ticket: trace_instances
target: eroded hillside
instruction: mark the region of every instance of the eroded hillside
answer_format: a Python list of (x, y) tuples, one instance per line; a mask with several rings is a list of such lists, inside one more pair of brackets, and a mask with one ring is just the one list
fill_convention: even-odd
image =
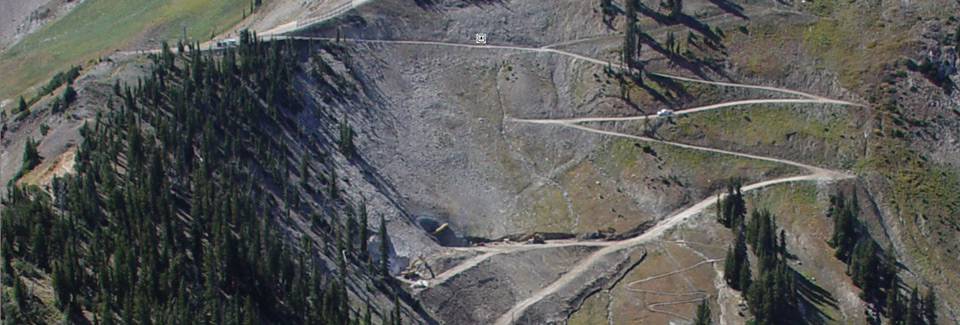
[[(264, 41), (290, 50), (292, 95), (273, 139), (291, 148), (279, 157), (286, 162), (255, 173), (280, 208), (270, 212), (290, 242), (307, 235), (320, 248), (325, 274), (340, 274), (335, 245), (315, 223), (315, 210), (348, 228), (353, 212), (362, 201), (370, 216), (384, 215), (390, 240), (387, 269), (403, 289), (403, 320), (420, 323), (581, 323), (692, 322), (703, 300), (717, 323), (765, 322), (771, 309), (789, 313), (799, 323), (861, 323), (892, 318), (891, 295), (909, 300), (911, 289), (934, 292), (940, 322), (957, 322), (960, 294), (957, 290), (960, 210), (957, 119), (960, 103), (956, 87), (957, 3), (688, 1), (672, 12), (677, 2), (614, 3), (571, 1), (371, 1), (330, 20)], [(149, 75), (155, 61), (120, 58), (90, 67), (75, 84), (80, 98), (63, 113), (44, 112), (45, 100), (23, 119), (12, 121), (4, 136), (4, 180), (17, 171), (26, 137), (39, 140), (41, 163), (23, 176), (20, 183), (45, 185), (52, 176), (70, 172), (82, 121), (91, 121), (106, 106), (114, 79), (132, 84)], [(770, 210), (782, 250), (772, 255), (750, 240), (749, 271), (760, 286), (790, 278), (793, 298), (768, 310), (756, 306), (764, 299), (724, 278), (729, 247), (738, 246), (738, 228), (718, 224), (718, 199), (740, 195), (721, 196), (733, 183), (743, 184), (745, 227), (757, 221), (753, 210)], [(894, 285), (868, 295), (864, 277), (847, 266), (866, 262), (837, 258), (837, 196), (852, 197), (858, 207), (851, 236), (861, 247), (874, 244), (876, 258), (897, 265)], [(351, 264), (350, 305), (392, 309), (388, 290), (372, 291), (363, 260)], [(376, 218), (369, 218), (367, 238), (370, 256), (379, 255)], [(624, 38), (636, 37), (636, 57), (624, 62)], [(292, 195), (285, 182), (307, 182)], [(487, 33), (487, 44), (475, 44), (475, 33)], [(302, 166), (318, 175), (304, 181)], [(791, 275), (765, 279), (766, 271)], [(875, 281), (891, 283), (889, 272)], [(275, 104), (263, 92), (267, 110)]]

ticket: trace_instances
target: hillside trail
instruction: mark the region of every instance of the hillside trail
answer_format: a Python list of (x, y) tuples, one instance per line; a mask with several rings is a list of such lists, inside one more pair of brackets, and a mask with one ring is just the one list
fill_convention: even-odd
[(608, 242), (593, 241), (557, 240), (544, 243), (545, 244), (528, 244), (520, 243), (489, 246), (462, 247), (454, 248), (459, 250), (478, 251), (482, 253), (467, 260), (439, 274), (432, 279), (427, 280), (429, 286), (441, 285), (453, 277), (476, 266), (494, 256), (507, 253), (513, 253), (532, 250), (540, 250), (544, 249), (579, 246), (603, 247), (608, 245)]
[[(740, 100), (702, 106), (679, 110), (674, 111), (671, 115), (683, 115), (728, 107), (764, 104), (828, 104), (849, 105), (854, 104), (849, 102), (827, 99), (751, 99), (747, 100)], [(551, 119), (528, 119), (512, 118), (512, 121), (528, 123), (548, 124), (571, 123), (576, 124), (580, 123), (595, 122), (638, 121), (662, 117), (656, 114), (648, 114), (650, 115), (626, 116), (600, 117), (563, 118)]]
[[(595, 58), (559, 49), (551, 48), (552, 44), (540, 47), (530, 47), (506, 45), (478, 44), (420, 40), (394, 40), (372, 39), (341, 38), (340, 41), (346, 42), (418, 45), (426, 45), (495, 50), (508, 50), (541, 53), (551, 53), (565, 56), (579, 60), (609, 66), (616, 69), (624, 70), (611, 61), (605, 61)], [(647, 72), (649, 75), (682, 81), (714, 85), (719, 86), (763, 90), (784, 93), (803, 97), (820, 102), (856, 106), (864, 106), (864, 105), (847, 101), (832, 99), (804, 92), (784, 88), (728, 82), (706, 80), (654, 72)], [(261, 35), (263, 41), (296, 40), (314, 40), (335, 41), (335, 39), (327, 37), (320, 37), (298, 36), (282, 34)], [(120, 54), (137, 54), (158, 53), (159, 49), (151, 50), (116, 52)], [(203, 43), (199, 47), (201, 51), (209, 51), (213, 50), (211, 42)], [(285, 33), (296, 31), (296, 29), (283, 32)], [(218, 41), (232, 40), (236, 39), (222, 39)]]
[[(644, 299), (646, 309), (654, 313), (661, 313), (666, 314), (686, 320), (691, 321), (688, 317), (667, 310), (656, 308), (662, 306), (678, 305), (699, 302), (710, 297), (710, 294), (702, 290), (697, 289), (683, 273), (708, 264), (712, 265), (724, 259), (711, 259), (696, 250), (677, 242), (680, 247), (684, 247), (696, 254), (700, 256), (702, 260), (694, 264), (684, 267), (681, 266), (678, 261), (674, 260), (668, 250), (667, 254), (678, 269), (672, 271), (651, 276), (630, 282), (625, 285), (624, 289), (631, 292), (650, 295), (682, 298), (693, 296), (696, 298), (687, 298), (680, 300), (672, 300), (648, 302), (648, 298)], [(687, 284), (686, 286), (688, 291), (678, 292), (667, 292), (655, 290), (643, 289), (639, 289), (638, 286), (647, 282), (673, 276), (681, 276)]]
[[(816, 18), (816, 16), (811, 14), (788, 9), (781, 7), (759, 7), (749, 6), (738, 12), (725, 12), (705, 17), (698, 17), (696, 21), (706, 26), (716, 26), (729, 23), (738, 22), (748, 22), (750, 17), (762, 17), (773, 14), (779, 15), (788, 14)], [(564, 47), (587, 42), (603, 40), (622, 40), (623, 34), (611, 34), (607, 33), (594, 35), (547, 45), (543, 47), (553, 48)], [(651, 28), (648, 26), (641, 26), (643, 33), (653, 37), (662, 36), (675, 30), (689, 28), (689, 26), (681, 24), (662, 24), (653, 20), (655, 27)]]
[[(639, 236), (614, 243), (580, 261), (577, 265), (550, 285), (515, 305), (509, 310), (498, 318), (495, 324), (510, 324), (531, 306), (556, 293), (565, 286), (572, 284), (575, 279), (590, 269), (592, 265), (608, 254), (624, 249), (629, 248), (659, 237), (662, 233), (678, 224), (687, 218), (703, 211), (708, 207), (716, 202), (717, 198), (707, 198), (693, 206), (688, 208), (661, 221), (655, 226)], [(846, 172), (827, 169), (785, 159), (743, 153), (660, 140), (629, 134), (586, 127), (564, 119), (556, 120), (520, 120), (516, 119), (513, 121), (541, 124), (555, 124), (604, 135), (629, 138), (637, 140), (659, 143), (690, 149), (731, 155), (791, 165), (807, 170), (810, 174), (798, 176), (780, 178), (751, 184), (742, 188), (743, 193), (776, 184), (805, 181), (832, 181), (854, 177)], [(843, 102), (817, 96), (813, 96), (812, 102)], [(610, 118), (599, 118), (595, 120), (605, 120)], [(761, 102), (775, 100), (756, 100)], [(710, 109), (717, 109), (719, 104)], [(698, 111), (707, 110), (701, 107)], [(727, 195), (721, 194), (720, 199)]]
[[(578, 277), (591, 269), (591, 266), (607, 255), (624, 249), (628, 249), (659, 237), (665, 232), (690, 217), (703, 211), (715, 202), (716, 198), (708, 198), (660, 221), (653, 227), (637, 237), (613, 242), (595, 243), (604, 247), (578, 263), (554, 282), (527, 298), (519, 302), (498, 318), (495, 324), (508, 324), (532, 305), (557, 292), (563, 287), (572, 283)], [(706, 151), (786, 164), (802, 168), (811, 173), (806, 175), (787, 177), (769, 180), (747, 185), (740, 191), (747, 192), (777, 184), (806, 181), (832, 181), (853, 177), (848, 173), (822, 168), (785, 159), (743, 153), (660, 140), (628, 134), (591, 128), (564, 121), (552, 122), (540, 119), (539, 123), (553, 123), (603, 135), (632, 138), (638, 140), (666, 144), (696, 150)], [(451, 42), (406, 40), (340, 39), (349, 42), (444, 46), (489, 50), (508, 50), (557, 54), (592, 63), (613, 65), (605, 61), (566, 51), (542, 47), (536, 48), (517, 46), (455, 43)], [(856, 106), (864, 106), (861, 104), (828, 98), (799, 91), (781, 88), (704, 80), (652, 72), (650, 74), (670, 79), (729, 87), (765, 90), (801, 96), (814, 103), (829, 103)], [(443, 283), (450, 278), (474, 267), (498, 253), (494, 252), (479, 255), (441, 274), (434, 283)], [(322, 40), (333, 41), (329, 38), (282, 35), (264, 39), (269, 40)], [(727, 103), (696, 108), (689, 113), (732, 106), (737, 103)], [(763, 99), (745, 102), (750, 103), (783, 103), (787, 101), (800, 101), (795, 99)], [(528, 248), (517, 245), (511, 248), (507, 247), (500, 253), (509, 252)], [(742, 106), (745, 101), (739, 101)], [(539, 245), (533, 245), (534, 250)]]
[[(618, 65), (614, 65), (612, 61), (606, 61), (552, 47), (564, 44), (569, 44), (590, 39), (597, 39), (597, 36), (580, 39), (570, 40), (554, 44), (550, 44), (539, 47), (530, 47), (507, 45), (459, 43), (454, 42), (419, 40), (395, 40), (373, 39), (341, 38), (340, 41), (351, 42), (444, 46), (487, 49), (520, 51), (557, 54), (588, 62), (609, 66), (623, 70)], [(296, 20), (281, 25), (259, 34), (264, 41), (285, 40), (322, 40), (331, 41), (336, 40), (326, 37), (313, 37), (289, 35), (290, 34), (310, 27), (317, 23), (336, 17), (340, 14), (372, 0), (351, 0), (343, 4), (336, 6), (321, 14), (316, 18), (311, 18), (305, 23)], [(864, 105), (845, 101), (830, 99), (809, 93), (777, 87), (743, 84), (699, 79), (654, 72), (648, 72), (649, 75), (683, 81), (721, 86), (745, 88), (771, 91), (790, 94), (824, 102), (860, 106)], [(214, 43), (218, 41), (237, 41), (237, 38), (215, 38), (217, 39), (202, 43), (198, 48), (202, 51), (212, 51)], [(123, 51), (115, 53), (122, 55), (159, 53), (160, 49)]]
[[(604, 256), (614, 253), (623, 249), (627, 249), (658, 238), (666, 231), (676, 226), (686, 219), (703, 211), (716, 202), (717, 198), (707, 198), (696, 204), (662, 220), (646, 232), (636, 237), (611, 243), (602, 249), (581, 260), (570, 270), (553, 283), (515, 305), (498, 319), (495, 324), (511, 324), (517, 315), (522, 315), (527, 308), (549, 296), (556, 293), (565, 286), (572, 283), (579, 276), (591, 269), (591, 266), (601, 260)], [(830, 181), (838, 179), (837, 173), (830, 171), (819, 171), (813, 174), (781, 178), (751, 184), (742, 188), (741, 192), (747, 192), (778, 184), (805, 181)], [(726, 194), (721, 194), (720, 199), (726, 198)]]
[[(508, 324), (514, 321), (517, 315), (521, 315), (531, 306), (556, 293), (562, 288), (573, 283), (576, 278), (589, 271), (593, 265), (609, 254), (636, 246), (659, 237), (665, 232), (690, 217), (703, 211), (718, 199), (710, 197), (662, 220), (639, 236), (619, 241), (609, 242), (591, 242), (590, 244), (604, 247), (580, 261), (558, 279), (546, 287), (516, 304), (498, 318), (494, 324)], [(658, 143), (696, 150), (706, 151), (786, 164), (802, 168), (811, 173), (806, 175), (779, 178), (750, 184), (742, 188), (743, 192), (751, 191), (777, 184), (806, 181), (832, 181), (853, 177), (845, 172), (826, 169), (785, 159), (743, 153), (660, 140), (623, 133), (596, 129), (578, 125), (577, 123), (596, 121), (642, 120), (653, 116), (641, 117), (607, 117), (549, 120), (534, 120), (512, 119), (520, 123), (557, 124), (603, 135), (632, 138), (638, 140)], [(861, 104), (828, 98), (799, 91), (775, 87), (705, 80), (648, 71), (650, 75), (682, 81), (730, 87), (764, 90), (800, 96), (808, 99), (761, 99), (736, 101), (698, 107), (680, 111), (685, 114), (739, 105), (797, 103), (825, 103), (856, 106), (864, 106)], [(482, 50), (507, 50), (537, 53), (551, 53), (569, 57), (577, 60), (620, 68), (610, 62), (567, 51), (546, 47), (530, 47), (503, 45), (473, 44), (437, 41), (359, 39), (341, 38), (346, 42), (419, 45), (458, 47)], [(537, 249), (551, 246), (542, 245), (515, 245), (503, 247), (501, 251), (487, 251), (443, 273), (433, 280), (433, 284), (441, 284), (452, 277), (476, 266), (494, 255), (526, 249)], [(282, 35), (274, 35), (263, 36), (263, 41), (286, 40), (323, 40), (332, 41), (332, 38)], [(567, 243), (564, 245), (583, 245), (586, 243)], [(726, 196), (722, 193), (720, 199)]]
[[(540, 47), (529, 47), (508, 45), (476, 44), (439, 41), (415, 40), (394, 40), (372, 39), (340, 38), (345, 42), (395, 44), (420, 45), (430, 45), (495, 50), (507, 50), (557, 54), (592, 63), (611, 66), (611, 68), (624, 70), (612, 61), (607, 61), (563, 50), (552, 48), (548, 45)], [(828, 98), (804, 92), (784, 88), (728, 82), (706, 80), (654, 72), (646, 72), (650, 75), (676, 80), (721, 86), (763, 90), (791, 94), (818, 101), (856, 106), (865, 106), (861, 104), (846, 101)], [(299, 40), (321, 40), (332, 41), (336, 40), (326, 37), (316, 37), (281, 35), (264, 37), (264, 40), (282, 40), (286, 39)]]

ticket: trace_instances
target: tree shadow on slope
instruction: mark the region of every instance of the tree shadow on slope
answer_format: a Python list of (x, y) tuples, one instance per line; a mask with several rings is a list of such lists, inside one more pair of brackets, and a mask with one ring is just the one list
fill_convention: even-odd
[[(707, 79), (706, 74), (708, 70), (729, 80), (730, 78), (723, 69), (721, 62), (717, 60), (706, 59), (695, 57), (691, 53), (679, 54), (673, 50), (665, 46), (647, 34), (640, 34), (640, 41), (651, 49), (662, 55), (668, 59), (671, 65), (681, 68), (690, 72), (702, 79)], [(720, 47), (722, 50), (722, 43)]]
[(656, 84), (660, 88), (676, 94), (675, 96), (670, 96), (668, 92), (667, 95), (669, 98), (658, 92), (654, 89), (644, 84), (641, 88), (646, 90), (659, 100), (669, 105), (674, 106), (678, 105), (680, 103), (680, 99), (685, 98), (690, 98), (692, 97), (680, 83), (674, 79), (662, 77), (658, 75), (646, 73), (647, 79), (648, 80)]
[(835, 309), (839, 309), (838, 303), (832, 294), (810, 280), (792, 268), (790, 269), (797, 287), (797, 291), (799, 294), (799, 306), (802, 311), (802, 323), (815, 324), (824, 324), (828, 322), (832, 323), (836, 320), (821, 310), (820, 307), (827, 307)]
[(722, 10), (735, 16), (745, 20), (749, 20), (749, 17), (743, 13), (744, 8), (740, 5), (726, 0), (708, 0)]
[[(626, 14), (623, 8), (615, 4), (611, 4), (609, 8), (611, 10), (607, 13), (603, 13), (604, 15), (603, 24), (609, 29), (613, 31), (619, 31), (613, 24), (616, 17), (622, 14)], [(603, 9), (601, 5), (601, 12)]]
[[(637, 83), (638, 87), (646, 92), (657, 101), (667, 105), (671, 107), (677, 107), (680, 103), (675, 99), (669, 98), (655, 89), (645, 83), (641, 82)], [(630, 102), (631, 105), (637, 110), (647, 114), (634, 103)], [(652, 75), (648, 75), (648, 79), (658, 78), (663, 79), (657, 76)]]
[[(722, 36), (717, 33), (707, 25), (701, 22), (694, 17), (684, 13), (680, 13), (678, 16), (671, 16), (663, 14), (646, 6), (641, 4), (638, 9), (640, 13), (654, 20), (659, 24), (668, 26), (683, 25), (699, 33), (705, 37), (713, 41), (720, 42)], [(713, 1), (723, 1), (721, 0), (710, 0)]]

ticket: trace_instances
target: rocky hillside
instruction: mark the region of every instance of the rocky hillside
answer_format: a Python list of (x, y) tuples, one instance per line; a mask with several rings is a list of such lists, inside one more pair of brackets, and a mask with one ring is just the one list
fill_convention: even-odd
[[(123, 179), (137, 168), (129, 164), (131, 124), (147, 138), (157, 138), (143, 153), (143, 169), (160, 156), (175, 216), (172, 231), (194, 240), (192, 221), (208, 206), (194, 197), (209, 190), (199, 180), (211, 178), (227, 200), (256, 197), (253, 208), (291, 251), (289, 258), (333, 292), (346, 288), (344, 301), (357, 318), (368, 309), (379, 322), (395, 321), (394, 307), (404, 323), (581, 323), (692, 322), (707, 307), (714, 323), (772, 322), (768, 315), (789, 313), (800, 323), (883, 323), (930, 310), (943, 324), (960, 321), (960, 273), (960, 196), (960, 95), (957, 88), (958, 3), (943, 0), (930, 2), (586, 1), (390, 1), (372, 1), (327, 21), (258, 43), (244, 39), (238, 51), (169, 51), (146, 57), (120, 54), (89, 67), (25, 111), (4, 116), (2, 181), (8, 183), (4, 229), (24, 227), (26, 200), (56, 202), (61, 177), (82, 179), (104, 163)], [(87, 288), (73, 294), (76, 304), (63, 303), (54, 268), (37, 260), (31, 247), (11, 242), (13, 272), (4, 272), (5, 287), (27, 282), (51, 319), (61, 316), (92, 320), (100, 300)], [(223, 238), (246, 241), (248, 220), (222, 210), (230, 235), (211, 230), (203, 247)], [(290, 301), (278, 307), (253, 299), (265, 322), (282, 322), (297, 314)], [(250, 292), (225, 278), (221, 296), (227, 306)], [(91, 136), (116, 149), (102, 153), (116, 162), (89, 160)], [(105, 313), (126, 321), (123, 301), (110, 302)], [(181, 95), (188, 85), (215, 85), (210, 94)], [(204, 261), (186, 246), (182, 257), (202, 271)], [(788, 299), (774, 301), (757, 293), (776, 286)], [(754, 290), (729, 276), (733, 268), (753, 279)], [(107, 179), (97, 175), (94, 188), (108, 199)], [(778, 251), (759, 238), (764, 228), (777, 240)], [(110, 221), (117, 213), (105, 198), (102, 215)], [(52, 203), (45, 205), (53, 215), (69, 210)], [(475, 33), (486, 33), (486, 44), (475, 44)], [(14, 238), (37, 236), (26, 228)], [(381, 215), (388, 240), (379, 237)], [(207, 287), (204, 279), (196, 278), (197, 291)]]

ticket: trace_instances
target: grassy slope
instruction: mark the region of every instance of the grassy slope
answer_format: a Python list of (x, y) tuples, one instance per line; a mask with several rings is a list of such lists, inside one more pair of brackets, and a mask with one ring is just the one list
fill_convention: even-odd
[(162, 39), (176, 39), (182, 36), (182, 24), (187, 23), (187, 36), (192, 40), (205, 40), (213, 33), (220, 33), (239, 21), (244, 10), (249, 10), (249, 2), (245, 0), (166, 0), (162, 1), (138, 0), (113, 1), (107, 0), (86, 0), (66, 16), (44, 26), (4, 52), (0, 58), (0, 68), (3, 72), (3, 83), (0, 89), (0, 98), (13, 98), (21, 94), (28, 98), (33, 96), (35, 92), (27, 91), (30, 87), (46, 82), (54, 73), (67, 69), (70, 65), (82, 64), (109, 54), (113, 50), (121, 48), (147, 34)]
[[(799, 168), (787, 165), (660, 144), (651, 144), (651, 153), (643, 152), (643, 142), (614, 137), (593, 152), (594, 160), (584, 160), (556, 179), (556, 184), (547, 184), (531, 193), (531, 200), (520, 207), (525, 217), (519, 219), (518, 226), (529, 232), (537, 231), (552, 232), (590, 232), (611, 227), (620, 232), (629, 231), (641, 223), (661, 216), (652, 215), (629, 195), (630, 191), (652, 191), (662, 193), (666, 200), (665, 204), (681, 204), (682, 197), (689, 196), (690, 200), (698, 201), (705, 195), (709, 195), (727, 179), (744, 178), (748, 183), (803, 173)], [(571, 202), (568, 208), (564, 192)]]
[[(840, 85), (879, 107), (883, 89), (882, 78), (897, 68), (895, 62), (904, 57), (915, 57), (920, 52), (915, 49), (923, 25), (932, 20), (947, 21), (954, 12), (942, 8), (956, 5), (944, 3), (914, 4), (906, 11), (899, 3), (827, 1), (807, 2), (802, 9), (819, 17), (814, 23), (791, 26), (777, 25), (772, 22), (751, 26), (749, 36), (735, 34), (728, 42), (743, 50), (729, 58), (756, 75), (767, 78), (778, 78), (784, 76), (752, 62), (765, 62), (777, 66), (788, 66), (795, 57), (762, 50), (772, 48), (796, 48), (796, 54), (812, 62), (815, 69), (834, 72)], [(877, 120), (889, 127), (869, 133), (867, 157), (861, 157), (851, 166), (845, 162), (842, 167), (851, 167), (861, 175), (878, 174), (883, 201), (878, 202), (889, 224), (898, 224), (900, 240), (905, 244), (900, 253), (914, 272), (921, 274), (924, 282), (942, 290), (940, 296), (954, 306), (960, 303), (951, 284), (960, 283), (960, 274), (942, 271), (960, 267), (955, 257), (960, 247), (956, 232), (960, 231), (960, 198), (956, 194), (960, 189), (960, 180), (955, 170), (926, 160), (914, 147), (909, 136), (903, 138), (894, 135), (893, 114), (878, 111)], [(829, 133), (811, 135), (841, 146), (851, 138), (839, 142)], [(816, 130), (819, 122), (810, 120), (807, 129)]]
[[(885, 183), (884, 202), (878, 202), (891, 222), (902, 216), (900, 236), (905, 244), (905, 254), (912, 256), (924, 279), (934, 284), (958, 283), (956, 272), (941, 272), (957, 268), (956, 261), (950, 258), (959, 251), (955, 232), (960, 229), (956, 215), (960, 215), (960, 198), (954, 194), (960, 191), (960, 182), (955, 171), (947, 167), (926, 161), (905, 139), (893, 137), (888, 130), (872, 132), (864, 144), (863, 126), (850, 124), (856, 115), (838, 114), (827, 117), (823, 114), (797, 119), (796, 108), (755, 106), (678, 118), (676, 127), (663, 132), (681, 141), (690, 140), (710, 146), (721, 144), (746, 147), (784, 141), (786, 134), (795, 131), (794, 142), (801, 138), (819, 154), (840, 151), (843, 160), (838, 166), (853, 169), (861, 174), (878, 172)], [(787, 77), (791, 71), (810, 63), (814, 69), (834, 73), (839, 85), (876, 104), (882, 78), (901, 57), (912, 55), (917, 24), (934, 17), (945, 19), (949, 12), (933, 10), (929, 6), (917, 5), (908, 10), (910, 17), (902, 17), (900, 4), (867, 3), (827, 0), (806, 3), (800, 9), (818, 17), (813, 22), (793, 25), (757, 19), (749, 27), (749, 35), (731, 32), (725, 43), (733, 50), (728, 59), (754, 77), (774, 80)], [(830, 229), (829, 221), (820, 216), (824, 201), (812, 184), (778, 186), (764, 193), (758, 203), (784, 216), (782, 222), (813, 239), (824, 236)], [(589, 300), (572, 320), (601, 313), (593, 309), (605, 308), (604, 304)], [(832, 306), (818, 306), (828, 322), (841, 319)], [(955, 306), (957, 297), (945, 286), (940, 296)], [(838, 268), (833, 258), (827, 254), (811, 258)], [(883, 116), (883, 125), (892, 125), (888, 117)], [(866, 144), (869, 148), (867, 157), (861, 157)], [(795, 63), (797, 55), (808, 62)], [(800, 273), (813, 270), (803, 266)], [(845, 279), (829, 279), (838, 284)], [(749, 115), (752, 121), (744, 120), (743, 115)], [(795, 56), (785, 55), (784, 51), (791, 51)], [(826, 285), (834, 292), (836, 285)]]
[(857, 171), (875, 171), (884, 177), (886, 185), (884, 200), (876, 202), (882, 207), (888, 224), (896, 224), (900, 230), (899, 238), (905, 246), (899, 249), (900, 258), (908, 261), (912, 271), (920, 275), (925, 285), (937, 289), (938, 298), (955, 308), (960, 305), (960, 298), (954, 285), (960, 282), (960, 274), (946, 270), (960, 270), (960, 262), (955, 258), (960, 250), (958, 236), (960, 229), (960, 179), (955, 170), (927, 161), (900, 138), (886, 137), (875, 142), (877, 154), (860, 162)]
[[(825, 109), (819, 105), (798, 105), (794, 107), (779, 105), (754, 105), (704, 112), (675, 118), (676, 125), (661, 130), (657, 133), (665, 139), (714, 147), (718, 146), (744, 152), (759, 154), (771, 154), (826, 166), (850, 168), (862, 154), (864, 142), (862, 132), (856, 123), (850, 123), (856, 118), (845, 111), (850, 108), (829, 107)], [(824, 110), (825, 114), (818, 114), (812, 110)], [(822, 117), (815, 117), (811, 115), (827, 115)]]

